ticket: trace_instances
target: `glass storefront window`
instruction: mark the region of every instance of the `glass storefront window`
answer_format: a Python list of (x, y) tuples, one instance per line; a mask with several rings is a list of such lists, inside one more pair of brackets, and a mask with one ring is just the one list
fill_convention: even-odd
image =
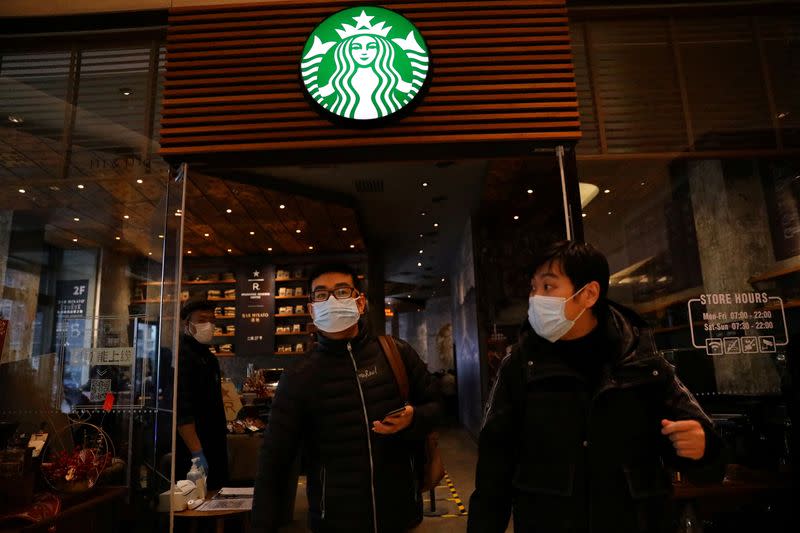
[[(179, 248), (181, 240), (184, 176), (157, 157), (158, 114), (163, 51), (157, 31), (123, 44), (107, 45), (87, 37), (77, 41), (55, 39), (37, 51), (2, 50), (0, 86), (0, 324), (0, 450), (14, 449), (39, 431), (47, 434), (45, 447), (33, 462), (20, 462), (20, 469), (4, 468), (14, 461), (4, 454), (0, 500), (15, 483), (25, 488), (29, 479), (43, 480), (60, 495), (99, 486), (106, 492), (113, 487), (128, 487), (137, 502), (154, 501), (171, 480), (173, 360), (178, 299), (175, 280), (180, 279)], [(32, 486), (12, 496), (21, 504), (35, 502)], [(160, 518), (151, 513), (139, 518), (157, 529)]]

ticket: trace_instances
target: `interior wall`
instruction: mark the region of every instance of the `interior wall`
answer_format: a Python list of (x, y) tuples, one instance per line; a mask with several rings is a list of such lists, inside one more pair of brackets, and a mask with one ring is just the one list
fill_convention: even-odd
[(455, 267), (452, 273), (453, 338), (455, 346), (459, 405), (459, 417), (461, 422), (468, 431), (477, 437), (481, 424), (483, 404), (483, 363), (481, 359), (478, 326), (477, 299), (472, 221), (470, 218), (465, 225), (462, 236), (460, 249), (454, 262)]

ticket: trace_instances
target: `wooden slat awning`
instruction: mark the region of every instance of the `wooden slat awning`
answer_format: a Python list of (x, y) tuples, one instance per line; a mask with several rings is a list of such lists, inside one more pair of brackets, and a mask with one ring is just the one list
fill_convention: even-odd
[(161, 155), (171, 157), (227, 152), (266, 152), (294, 150), (495, 142), (577, 141), (581, 134), (565, 0), (452, 1), (411, 0), (383, 2), (377, 5), (396, 11), (414, 23), (426, 39), (432, 62), (432, 81), (420, 104), (410, 115), (380, 127), (364, 129), (334, 123), (319, 115), (305, 98), (298, 67), (305, 40), (321, 21), (344, 8), (368, 4), (360, 1), (310, 0), (249, 5), (175, 8), (170, 11), (161, 131)]

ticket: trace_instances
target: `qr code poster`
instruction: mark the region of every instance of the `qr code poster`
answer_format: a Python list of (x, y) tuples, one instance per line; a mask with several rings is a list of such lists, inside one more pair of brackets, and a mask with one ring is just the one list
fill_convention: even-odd
[(90, 401), (104, 401), (106, 397), (107, 393), (111, 392), (111, 379), (90, 379)]

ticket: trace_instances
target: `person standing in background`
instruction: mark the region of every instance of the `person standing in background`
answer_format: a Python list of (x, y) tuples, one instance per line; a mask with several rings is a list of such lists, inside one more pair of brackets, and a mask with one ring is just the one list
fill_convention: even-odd
[(180, 438), (176, 443), (176, 479), (184, 479), (191, 466), (192, 459), (197, 458), (207, 474), (207, 485), (210, 490), (221, 488), (228, 479), (227, 424), (222, 397), (220, 368), (218, 360), (208, 347), (213, 341), (215, 321), (214, 304), (204, 300), (189, 302), (180, 313), (184, 328), (179, 351), (177, 397), (177, 428)]

